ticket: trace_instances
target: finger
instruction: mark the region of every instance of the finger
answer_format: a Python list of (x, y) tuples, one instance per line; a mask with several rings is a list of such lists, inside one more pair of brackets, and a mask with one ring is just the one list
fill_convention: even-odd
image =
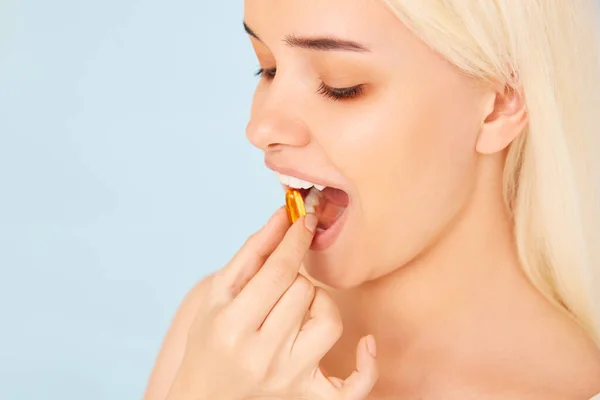
[(316, 286), (314, 298), (309, 310), (309, 319), (301, 328), (291, 350), (291, 356), (295, 363), (304, 367), (310, 368), (319, 364), (321, 360), (335, 344), (341, 336), (343, 329), (341, 317), (337, 306), (325, 289)]
[(261, 325), (275, 304), (295, 280), (300, 268), (301, 263), (312, 242), (317, 223), (316, 216), (310, 214), (305, 217), (298, 219), (286, 233), (283, 239), (264, 264), (231, 303), (229, 309), (243, 325), (250, 329), (258, 329)]
[(281, 207), (274, 213), (266, 224), (258, 231), (248, 238), (246, 242), (227, 265), (215, 274), (214, 279), (214, 285), (217, 292), (215, 295), (221, 298), (221, 300), (228, 302), (232, 300), (250, 280), (281, 241), (290, 225), (285, 211), (285, 207)]
[(260, 329), (260, 334), (264, 339), (265, 343), (269, 343), (274, 348), (279, 348), (285, 343), (290, 350), (294, 342), (299, 331), (305, 320), (305, 317), (314, 298), (315, 292), (315, 287), (305, 276), (298, 274), (294, 282), (275, 305), (264, 321)]
[[(321, 375), (323, 376), (328, 383), (332, 385), (336, 389), (341, 389), (343, 385), (344, 381), (343, 379), (331, 376), (326, 369), (326, 368), (321, 365), (319, 367)], [(335, 397), (332, 395), (328, 397), (330, 398)]]
[(378, 368), (376, 360), (376, 354), (375, 341), (372, 335), (361, 338), (357, 346), (356, 363), (356, 369), (343, 383), (341, 389), (341, 399), (346, 400), (362, 400), (366, 399), (377, 381), (378, 377)]
[(342, 388), (343, 384), (344, 381), (342, 379), (334, 377), (329, 377), (328, 379), (335, 388), (340, 389)]

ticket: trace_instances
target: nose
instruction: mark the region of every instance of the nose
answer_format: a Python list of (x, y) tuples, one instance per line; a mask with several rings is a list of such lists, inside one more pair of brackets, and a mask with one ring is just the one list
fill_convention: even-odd
[(279, 109), (263, 110), (255, 117), (251, 118), (246, 128), (246, 135), (249, 141), (256, 147), (266, 152), (271, 149), (284, 146), (303, 147), (307, 145), (310, 141), (310, 135), (307, 125), (299, 118), (288, 114), (283, 110)]

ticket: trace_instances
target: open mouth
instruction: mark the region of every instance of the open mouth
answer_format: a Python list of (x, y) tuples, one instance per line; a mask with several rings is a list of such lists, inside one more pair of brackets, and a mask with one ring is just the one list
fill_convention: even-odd
[(317, 226), (317, 232), (325, 231), (331, 227), (336, 222), (346, 209), (349, 203), (349, 198), (346, 192), (336, 188), (328, 187), (320, 190), (313, 186), (311, 189), (298, 189), (304, 200), (307, 213), (314, 213), (317, 217), (319, 222)]
[(321, 233), (331, 228), (344, 213), (349, 204), (349, 197), (347, 193), (341, 189), (320, 185), (281, 174), (279, 174), (280, 181), (286, 189), (291, 188), (295, 188), (301, 193), (307, 213), (315, 213), (319, 222), (317, 228), (317, 233)]

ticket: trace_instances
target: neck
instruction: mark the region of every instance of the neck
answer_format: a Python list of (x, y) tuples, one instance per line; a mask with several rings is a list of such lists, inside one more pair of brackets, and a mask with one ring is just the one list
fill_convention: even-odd
[(500, 171), (491, 178), (489, 173), (482, 177), (471, 198), (442, 237), (425, 252), (410, 263), (381, 278), (366, 283), (358, 287), (338, 294), (349, 299), (355, 298), (362, 308), (378, 311), (371, 318), (387, 320), (392, 317), (398, 324), (423, 327), (433, 324), (440, 315), (462, 314), (463, 310), (474, 307), (485, 307), (489, 301), (498, 301), (502, 297), (514, 295), (514, 287), (529, 286), (519, 264), (510, 215), (503, 201)]
[[(333, 295), (340, 307), (344, 325), (344, 337), (339, 341), (340, 352), (348, 353), (348, 347), (354, 346), (359, 337), (370, 333), (375, 335), (379, 349), (384, 350), (380, 361), (390, 365), (424, 365), (429, 354), (449, 358), (477, 353), (477, 346), (484, 352), (490, 348), (505, 349), (504, 330), (514, 326), (514, 318), (525, 308), (528, 313), (545, 306), (542, 298), (530, 284), (520, 268), (510, 215), (504, 203), (502, 193), (502, 169), (488, 166), (488, 173), (481, 177), (472, 197), (443, 237), (425, 253), (410, 263), (385, 276), (352, 289), (336, 291)], [(441, 360), (437, 359), (430, 362), (434, 364)], [(389, 379), (397, 379), (397, 373)]]
[[(394, 272), (351, 289), (330, 291), (339, 308), (345, 333), (322, 361), (322, 367), (335, 376), (346, 376), (354, 370), (356, 344), (363, 335), (374, 334), (377, 344), (380, 376), (373, 393), (374, 398), (388, 398), (391, 393), (398, 396), (445, 398), (460, 381), (466, 387), (489, 380), (497, 383), (503, 379), (510, 383), (515, 376), (532, 378), (527, 389), (536, 388), (541, 384), (555, 385), (559, 380), (567, 388), (577, 376), (594, 376), (598, 363), (597, 349), (576, 324), (548, 302), (531, 284), (520, 267), (510, 214), (503, 203), (501, 162), (487, 159), (473, 196), (443, 237), (410, 264), (399, 267)], [(436, 390), (444, 393), (436, 396)], [(583, 388), (591, 393), (590, 387)]]

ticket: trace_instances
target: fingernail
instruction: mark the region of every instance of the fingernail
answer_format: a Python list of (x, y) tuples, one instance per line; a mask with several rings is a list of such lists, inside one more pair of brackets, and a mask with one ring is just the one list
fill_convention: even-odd
[(366, 344), (368, 352), (372, 355), (372, 356), (374, 359), (377, 355), (376, 343), (374, 338), (373, 335), (369, 335), (366, 340)]
[(312, 233), (314, 233), (316, 229), (318, 223), (318, 219), (315, 215), (311, 213), (312, 214), (307, 214), (305, 218), (305, 225), (308, 230)]

